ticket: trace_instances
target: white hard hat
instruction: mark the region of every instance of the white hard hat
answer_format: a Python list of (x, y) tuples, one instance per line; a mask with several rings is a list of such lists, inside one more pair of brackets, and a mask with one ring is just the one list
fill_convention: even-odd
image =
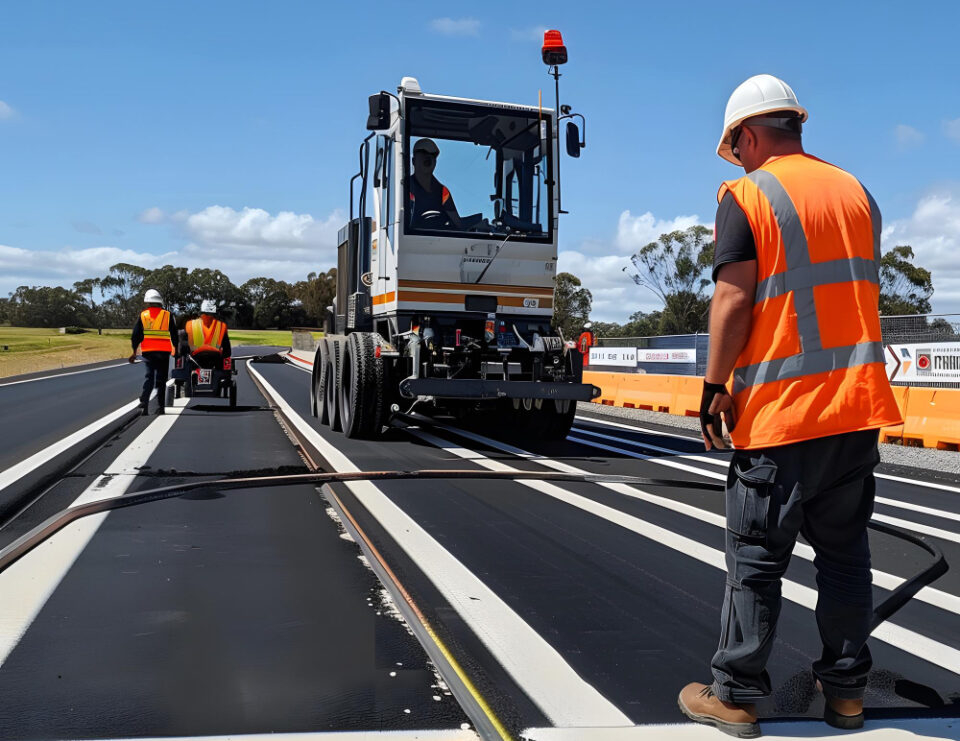
[(724, 129), (717, 148), (717, 154), (722, 158), (738, 166), (741, 162), (733, 155), (731, 147), (731, 132), (748, 118), (764, 114), (783, 111), (794, 111), (799, 117), (802, 124), (808, 117), (806, 109), (801, 106), (794, 92), (784, 81), (769, 74), (760, 74), (747, 79), (734, 90), (727, 103), (724, 119)]
[(153, 289), (149, 289), (145, 292), (144, 299), (144, 303), (155, 304), (163, 305), (163, 300), (161, 294), (157, 290)]
[(592, 328), (592, 322), (587, 321), (583, 326), (585, 330), (588, 330)]
[(215, 314), (217, 310), (216, 301), (208, 299), (203, 301), (202, 301), (200, 309), (201, 313), (208, 314)]

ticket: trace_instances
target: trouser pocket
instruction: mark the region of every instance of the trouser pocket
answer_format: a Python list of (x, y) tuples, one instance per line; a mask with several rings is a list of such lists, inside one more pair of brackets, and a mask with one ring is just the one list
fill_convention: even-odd
[(765, 539), (768, 527), (768, 517), (770, 505), (770, 495), (777, 468), (774, 462), (765, 456), (751, 457), (747, 454), (736, 454), (733, 459), (727, 483), (726, 498), (726, 526), (729, 531), (741, 538), (750, 540)]

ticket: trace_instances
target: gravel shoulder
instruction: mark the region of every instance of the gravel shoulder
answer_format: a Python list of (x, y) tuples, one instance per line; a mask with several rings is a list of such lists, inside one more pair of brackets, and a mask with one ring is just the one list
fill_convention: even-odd
[[(956, 477), (960, 476), (960, 453), (926, 448), (910, 447), (888, 444), (880, 444), (880, 451), (883, 472), (901, 475), (911, 475), (929, 479), (937, 479), (949, 483), (957, 483)], [(580, 402), (577, 410), (588, 415), (604, 416), (645, 423), (661, 425), (681, 430), (687, 430), (699, 433), (699, 421), (695, 418), (645, 410), (608, 406), (587, 402)]]

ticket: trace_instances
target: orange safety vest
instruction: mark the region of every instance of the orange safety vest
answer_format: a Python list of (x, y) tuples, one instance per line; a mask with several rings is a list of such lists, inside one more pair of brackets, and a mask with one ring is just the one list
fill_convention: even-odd
[(228, 328), (225, 323), (214, 318), (208, 327), (204, 326), (202, 319), (195, 319), (187, 322), (186, 331), (192, 354), (203, 352), (215, 352), (220, 353), (223, 340)]
[(141, 352), (167, 352), (173, 355), (174, 351), (169, 335), (170, 313), (164, 309), (154, 306), (143, 310), (140, 316), (144, 334), (141, 344)]
[(595, 339), (593, 333), (588, 330), (584, 330), (578, 338), (578, 348), (583, 358), (583, 365), (586, 366), (589, 364), (589, 350), (595, 343)]
[(730, 436), (738, 449), (761, 448), (902, 423), (902, 418), (886, 374), (878, 310), (881, 216), (875, 200), (856, 178), (841, 169), (809, 155), (795, 154), (770, 158), (761, 168), (735, 181), (725, 182), (718, 192), (719, 201), (729, 192), (749, 219), (757, 252), (757, 283), (750, 335), (734, 369), (733, 389), (738, 422)]

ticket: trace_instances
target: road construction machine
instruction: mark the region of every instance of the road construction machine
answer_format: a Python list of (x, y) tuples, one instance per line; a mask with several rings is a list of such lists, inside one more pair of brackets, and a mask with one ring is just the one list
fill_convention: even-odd
[(596, 398), (600, 389), (582, 382), (582, 356), (553, 323), (559, 216), (561, 212), (559, 125), (565, 122), (567, 156), (578, 157), (585, 142), (574, 119), (584, 117), (559, 104), (559, 67), (568, 56), (559, 32), (549, 31), (542, 52), (555, 83), (558, 110), (425, 93), (416, 79), (404, 76), (395, 94), (384, 91), (369, 97), (368, 136), (359, 147), (360, 167), (350, 182), (350, 221), (339, 231), (336, 297), (325, 322), (326, 335), (316, 347), (311, 384), (311, 410), (321, 421), (353, 438), (378, 436), (393, 413), (438, 409), (463, 421), (484, 419), (488, 428), (550, 439), (566, 437), (578, 402)]

